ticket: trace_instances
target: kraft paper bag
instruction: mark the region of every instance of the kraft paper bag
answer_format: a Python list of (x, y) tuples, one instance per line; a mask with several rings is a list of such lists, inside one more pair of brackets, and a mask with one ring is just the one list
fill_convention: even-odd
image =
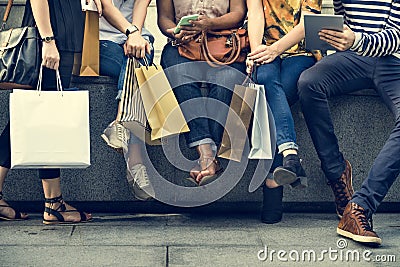
[(241, 161), (244, 148), (247, 138), (247, 134), (250, 124), (257, 92), (257, 90), (244, 85), (235, 85), (229, 111), (226, 119), (225, 128), (218, 154), (219, 157), (228, 159), (239, 162)]
[(123, 86), (122, 90), (121, 99), (118, 105), (118, 111), (116, 119), (116, 122), (120, 123), (126, 128), (143, 141), (150, 145), (162, 145), (161, 140), (156, 140), (152, 141), (150, 132), (151, 130), (148, 124), (142, 98), (140, 93), (139, 86), (135, 73), (135, 69), (141, 66), (135, 58), (129, 58), (127, 62)]
[(88, 91), (50, 91), (28, 90), (20, 90), (14, 89), (10, 96), (10, 128), (11, 150), (11, 168), (85, 168), (90, 166), (90, 142), (89, 119), (89, 98)]
[(161, 66), (155, 65), (150, 66), (144, 66), (135, 69), (135, 71), (139, 85), (140, 94), (141, 94), (148, 122), (151, 129), (151, 139), (154, 140), (189, 131), (189, 128), (178, 103), (167, 78)]
[(255, 102), (253, 121), (252, 131), (251, 138), (251, 149), (248, 158), (251, 159), (272, 159), (273, 157), (271, 146), (271, 137), (269, 125), (269, 120), (268, 105), (266, 100), (265, 89), (263, 85), (253, 84), (255, 83), (250, 83), (248, 86), (257, 90), (257, 94)]
[(73, 74), (80, 76), (99, 76), (100, 59), (99, 56), (99, 14), (95, 11), (85, 11), (86, 15), (85, 20), (85, 24), (83, 42), (82, 53), (76, 53), (74, 56), (74, 61)]

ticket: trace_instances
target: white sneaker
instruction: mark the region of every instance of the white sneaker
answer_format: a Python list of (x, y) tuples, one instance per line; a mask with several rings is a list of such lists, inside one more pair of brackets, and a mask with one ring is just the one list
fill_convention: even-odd
[(121, 124), (117, 122), (113, 121), (108, 126), (103, 132), (101, 136), (106, 143), (111, 147), (115, 149), (123, 149), (127, 152), (127, 147), (129, 142), (130, 134), (129, 130), (128, 130)]
[(148, 176), (146, 168), (143, 164), (136, 164), (129, 170), (127, 170), (127, 179), (130, 186), (130, 188), (135, 197), (140, 200), (147, 200), (151, 199), (154, 194), (154, 189), (151, 184), (149, 179)]

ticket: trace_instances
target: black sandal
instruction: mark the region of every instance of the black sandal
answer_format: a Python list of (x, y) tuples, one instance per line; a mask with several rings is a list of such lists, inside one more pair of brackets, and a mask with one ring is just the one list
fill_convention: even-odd
[[(23, 218), (21, 215), (21, 212), (12, 207), (8, 205), (1, 205), (0, 203), (0, 207), (7, 208), (8, 208), (12, 209), (15, 213), (14, 218), (7, 217), (3, 215), (0, 214), (0, 220), (9, 221), (17, 221), (26, 220), (29, 218), (27, 217)], [(0, 200), (4, 199), (3, 198), (3, 194), (4, 193), (0, 192)]]
[[(67, 210), (62, 195), (58, 196), (60, 197), (52, 198), (45, 198), (45, 203), (51, 204), (50, 205), (50, 207), (45, 207), (45, 213), (48, 213), (48, 215), (52, 215), (56, 217), (58, 219), (56, 220), (48, 220), (43, 218), (43, 223), (48, 225), (61, 224), (66, 224), (81, 223), (88, 222), (92, 220), (92, 218), (88, 218), (84, 212), (79, 211), (75, 209), (71, 210)], [(80, 215), (80, 221), (66, 221), (61, 213), (62, 212), (78, 212)], [(57, 209), (53, 209), (53, 205), (55, 204), (58, 203), (59, 205)]]

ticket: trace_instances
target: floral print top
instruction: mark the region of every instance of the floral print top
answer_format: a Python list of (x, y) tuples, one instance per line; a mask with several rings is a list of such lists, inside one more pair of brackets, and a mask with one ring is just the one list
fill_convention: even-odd
[[(300, 23), (302, 11), (307, 11), (318, 14), (321, 13), (322, 0), (263, 0), (264, 15), (266, 24), (265, 23), (264, 40), (265, 44), (270, 45), (280, 39)], [(307, 53), (304, 47), (304, 40), (286, 51), (283, 56), (297, 54), (303, 54)]]

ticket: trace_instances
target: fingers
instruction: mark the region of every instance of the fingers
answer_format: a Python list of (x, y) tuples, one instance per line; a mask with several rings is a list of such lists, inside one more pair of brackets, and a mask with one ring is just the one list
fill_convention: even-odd
[(125, 55), (130, 57), (141, 58), (145, 57), (146, 52), (148, 53), (152, 52), (150, 50), (150, 44), (146, 41), (142, 41), (144, 42), (134, 43), (125, 43), (124, 48)]
[(265, 51), (266, 47), (265, 45), (261, 45), (259, 46), (248, 55), (249, 57), (253, 57)]
[(101, 18), (102, 15), (102, 7), (101, 0), (94, 0), (96, 6), (98, 10), (98, 13)]
[(342, 51), (346, 50), (351, 47), (352, 43), (350, 43), (350, 40), (341, 32), (322, 30), (319, 34), (320, 39), (326, 42), (335, 48), (340, 51)]
[(44, 58), (42, 61), (42, 66), (46, 67), (47, 68), (55, 70), (58, 69), (59, 65), (59, 59), (49, 58)]
[(254, 61), (248, 58), (246, 60), (246, 72), (247, 74), (251, 74), (253, 72), (254, 62)]
[(146, 53), (149, 54), (151, 53), (151, 47), (150, 43), (146, 42)]

